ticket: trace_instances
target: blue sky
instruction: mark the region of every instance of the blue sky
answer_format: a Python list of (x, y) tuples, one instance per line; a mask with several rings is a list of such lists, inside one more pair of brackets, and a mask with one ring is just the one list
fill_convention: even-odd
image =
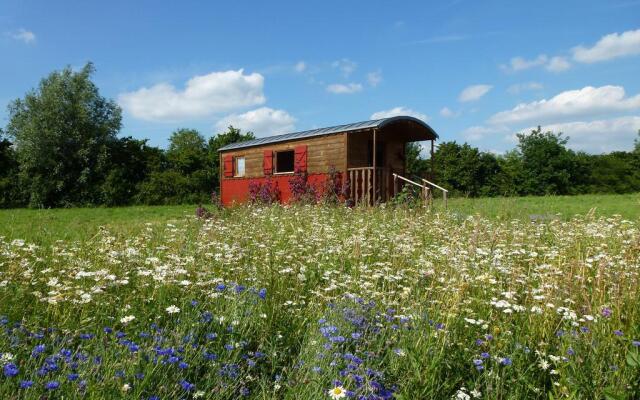
[(37, 85), (49, 72), (69, 65), (76, 68), (91, 60), (97, 69), (94, 79), (102, 94), (119, 102), (124, 110), (122, 135), (149, 139), (153, 145), (166, 146), (170, 133), (178, 127), (196, 128), (209, 137), (231, 123), (261, 136), (359, 121), (387, 115), (408, 114), (423, 118), (446, 140), (466, 141), (485, 150), (501, 152), (514, 147), (514, 133), (539, 125), (571, 136), (570, 147), (594, 153), (632, 148), (640, 122), (640, 0), (584, 1), (542, 1), (532, 2), (459, 0), (431, 2), (351, 1), (293, 2), (255, 2), (61, 1), (3, 0), (0, 4), (0, 125), (7, 124), (6, 104)]

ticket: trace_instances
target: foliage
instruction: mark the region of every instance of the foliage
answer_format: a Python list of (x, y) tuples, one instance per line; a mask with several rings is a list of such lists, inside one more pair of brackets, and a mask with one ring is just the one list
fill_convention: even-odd
[[(639, 398), (638, 368), (640, 344), (639, 264), (640, 222), (597, 213), (531, 223), (528, 219), (496, 219), (410, 208), (359, 208), (294, 206), (248, 206), (216, 211), (214, 220), (196, 219), (192, 208), (172, 209), (159, 219), (159, 208), (133, 209), (144, 214), (136, 232), (107, 229), (99, 219), (92, 220), (93, 230), (65, 241), (55, 236), (38, 246), (27, 237), (0, 234), (0, 263), (3, 267), (0, 289), (0, 398), (43, 399), (121, 398), (204, 399), (330, 399), (329, 390), (344, 391), (345, 398), (461, 399)], [(84, 223), (107, 212), (124, 213), (127, 209), (13, 210), (17, 224), (32, 226), (40, 218), (74, 212), (84, 216)], [(459, 202), (516, 201), (512, 199), (460, 200)], [(566, 206), (579, 197), (563, 198)], [(43, 234), (30, 228), (30, 238)]]
[(309, 182), (307, 172), (297, 172), (290, 178), (288, 183), (291, 194), (291, 199), (293, 203), (312, 204), (316, 204), (319, 194), (317, 188)]
[(249, 182), (248, 193), (249, 201), (254, 204), (259, 204), (268, 205), (278, 203), (280, 199), (280, 190), (277, 182), (269, 177), (263, 180), (253, 180)]
[(109, 143), (114, 140), (121, 126), (121, 111), (114, 101), (103, 98), (90, 78), (95, 69), (91, 63), (87, 63), (78, 73), (68, 67), (61, 71), (52, 73), (41, 81), (38, 88), (27, 93), (23, 99), (17, 99), (9, 105), (9, 123), (6, 131), (14, 140), (19, 167), (20, 186), (26, 191), (31, 207), (57, 207), (78, 204), (100, 204), (100, 187), (107, 173)]

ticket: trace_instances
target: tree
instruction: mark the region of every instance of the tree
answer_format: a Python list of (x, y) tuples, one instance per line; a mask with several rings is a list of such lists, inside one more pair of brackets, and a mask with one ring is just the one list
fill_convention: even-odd
[(455, 194), (460, 194), (465, 196), (494, 195), (498, 194), (497, 177), (500, 172), (500, 165), (493, 154), (481, 152), (477, 149), (465, 143), (461, 145), (456, 142), (444, 142), (439, 145), (434, 155), (435, 169), (437, 183), (447, 188)]
[(539, 126), (528, 134), (518, 133), (518, 152), (522, 160), (522, 170), (523, 174), (522, 188), (523, 194), (536, 195), (563, 194), (570, 194), (571, 178), (574, 171), (574, 153), (566, 148), (568, 137), (562, 137), (562, 133), (543, 132)]
[(417, 176), (427, 178), (430, 171), (430, 161), (427, 159), (421, 157), (421, 153), (424, 148), (418, 143), (414, 142), (410, 142), (406, 144), (405, 151), (405, 160), (406, 172), (408, 176)]
[(109, 157), (108, 172), (101, 187), (101, 203), (110, 206), (117, 206), (130, 204), (135, 200), (139, 190), (139, 185), (152, 173), (161, 171), (167, 168), (166, 154), (161, 149), (149, 146), (146, 139), (141, 140), (130, 137), (125, 137), (111, 142), (108, 149)]
[(169, 140), (170, 142), (167, 152), (167, 157), (173, 168), (187, 175), (209, 167), (207, 160), (207, 148), (205, 140), (197, 130), (183, 128), (173, 132)]
[(254, 134), (250, 131), (243, 134), (240, 129), (234, 128), (233, 126), (229, 126), (227, 131), (216, 135), (210, 138), (208, 142), (208, 164), (211, 169), (213, 186), (215, 191), (219, 186), (219, 172), (220, 174), (219, 165), (220, 166), (218, 149), (232, 143), (241, 142), (255, 139)]
[(52, 207), (99, 203), (100, 188), (106, 174), (109, 143), (115, 140), (121, 125), (121, 110), (113, 101), (100, 96), (98, 89), (91, 80), (94, 68), (92, 63), (88, 63), (77, 73), (69, 67), (52, 73), (41, 81), (38, 88), (27, 93), (23, 99), (17, 99), (9, 105), (9, 123), (7, 129), (9, 136), (13, 138), (20, 171), (20, 184), (27, 193), (30, 207)]
[(0, 208), (23, 206), (23, 200), (19, 190), (18, 179), (18, 165), (13, 145), (10, 140), (4, 137), (3, 129), (0, 129)]

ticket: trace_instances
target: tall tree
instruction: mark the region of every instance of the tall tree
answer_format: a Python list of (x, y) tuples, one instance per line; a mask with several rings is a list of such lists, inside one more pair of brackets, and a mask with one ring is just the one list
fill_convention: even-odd
[(524, 172), (523, 187), (524, 194), (537, 195), (560, 194), (570, 194), (571, 179), (574, 168), (574, 153), (566, 147), (569, 137), (563, 137), (562, 133), (555, 134), (549, 131), (545, 132), (539, 127), (528, 134), (522, 133), (517, 134), (519, 142), (518, 151), (522, 160), (523, 174)]
[(91, 79), (94, 69), (93, 63), (88, 63), (77, 72), (69, 67), (52, 73), (41, 81), (37, 89), (29, 91), (23, 99), (17, 99), (8, 105), (10, 121), (7, 128), (8, 133), (14, 140), (17, 158), (20, 165), (20, 180), (29, 197), (29, 205), (33, 207), (51, 207), (99, 203), (99, 187), (105, 177), (108, 155), (108, 144), (115, 139), (121, 125), (121, 110), (114, 101), (102, 97)]

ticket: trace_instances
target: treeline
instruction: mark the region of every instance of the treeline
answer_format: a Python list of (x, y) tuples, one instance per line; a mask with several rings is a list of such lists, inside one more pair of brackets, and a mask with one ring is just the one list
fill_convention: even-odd
[(255, 138), (252, 133), (243, 133), (232, 127), (225, 133), (206, 139), (194, 129), (180, 129), (172, 133), (167, 150), (150, 146), (147, 141), (128, 137), (118, 137), (121, 127), (121, 111), (116, 103), (100, 96), (97, 88), (90, 79), (94, 69), (90, 63), (76, 73), (69, 68), (54, 72), (40, 82), (38, 88), (9, 104), (9, 122), (4, 131), (0, 129), (0, 207), (62, 207), (98, 205), (117, 206), (135, 204), (171, 204), (209, 202), (213, 191), (218, 187), (219, 172), (218, 149), (226, 144)]
[[(172, 133), (167, 150), (150, 146), (146, 140), (118, 136), (121, 128), (121, 110), (115, 102), (100, 96), (98, 89), (92, 81), (93, 66), (90, 62), (77, 72), (69, 68), (54, 72), (42, 80), (37, 88), (9, 104), (9, 121), (4, 130), (0, 128), (0, 208), (19, 207), (61, 207), (107, 205), (205, 203), (219, 187), (219, 166), (218, 149), (226, 144), (255, 138), (251, 132), (244, 133), (232, 127), (225, 132), (207, 139), (194, 129), (180, 129)], [(466, 143), (444, 142), (439, 144), (433, 161), (421, 158), (419, 145), (412, 144), (407, 147), (407, 167), (409, 174), (433, 178), (437, 183), (450, 189), (453, 195), (468, 196), (492, 196), (603, 193), (624, 193), (640, 191), (640, 140), (633, 151), (594, 155), (573, 151), (567, 148), (567, 137), (538, 129), (530, 133), (518, 135), (518, 147), (504, 155), (482, 152)]]
[(465, 143), (447, 142), (440, 143), (434, 155), (433, 174), (431, 170), (431, 162), (414, 156), (420, 151), (415, 145), (411, 146), (408, 168), (411, 174), (432, 177), (440, 185), (450, 189), (453, 195), (474, 197), (487, 196), (562, 195), (594, 193), (628, 193), (640, 191), (640, 132), (633, 151), (628, 152), (620, 151), (597, 155), (574, 151), (566, 147), (568, 139), (560, 133), (545, 132), (539, 127), (531, 132), (517, 135), (518, 141), (517, 147), (503, 155), (498, 155), (488, 152), (483, 152)]

